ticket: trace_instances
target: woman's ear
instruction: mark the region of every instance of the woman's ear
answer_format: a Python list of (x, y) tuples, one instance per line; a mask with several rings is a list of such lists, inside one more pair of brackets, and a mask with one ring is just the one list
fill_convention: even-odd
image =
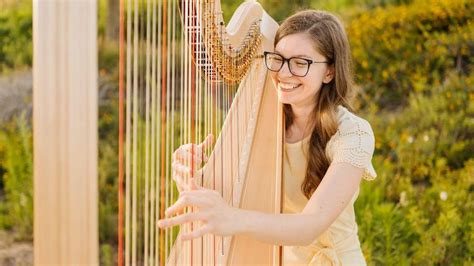
[(329, 83), (333, 80), (335, 72), (334, 65), (330, 65), (326, 71), (325, 75), (323, 79), (323, 83), (325, 84)]

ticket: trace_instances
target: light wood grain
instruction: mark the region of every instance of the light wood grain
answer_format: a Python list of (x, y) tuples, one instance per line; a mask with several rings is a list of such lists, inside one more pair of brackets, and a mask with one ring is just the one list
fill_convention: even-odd
[(73, 264), (98, 265), (98, 198), (97, 165), (97, 43), (97, 4), (95, 0), (68, 1), (44, 1), (38, 0), (33, 2), (34, 84), (33, 101), (34, 115), (34, 249), (35, 265), (69, 265)]

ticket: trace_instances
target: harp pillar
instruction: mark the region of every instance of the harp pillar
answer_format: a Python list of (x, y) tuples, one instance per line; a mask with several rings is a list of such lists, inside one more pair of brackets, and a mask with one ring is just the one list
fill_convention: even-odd
[(67, 1), (35, 0), (33, 4), (33, 42), (34, 48), (33, 69), (34, 73), (33, 94), (34, 168), (34, 259), (35, 265), (98, 265), (98, 226), (97, 133), (97, 6), (96, 0)]

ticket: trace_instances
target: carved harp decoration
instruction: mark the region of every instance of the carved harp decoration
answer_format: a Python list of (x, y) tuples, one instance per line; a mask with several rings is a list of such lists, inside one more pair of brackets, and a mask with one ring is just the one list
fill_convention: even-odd
[(201, 143), (208, 134), (213, 134), (217, 140), (212, 149), (206, 152), (209, 160), (199, 173), (199, 181), (203, 186), (217, 190), (231, 206), (274, 213), (280, 212), (282, 140), (282, 112), (262, 58), (263, 51), (273, 49), (273, 38), (278, 26), (256, 1), (246, 1), (236, 11), (227, 26), (224, 22), (219, 1), (208, 0), (190, 1), (165, 0), (161, 1), (145, 1), (131, 0), (121, 2), (120, 81), (120, 99), (119, 240), (119, 265), (235, 265), (249, 263), (280, 264), (280, 249), (242, 236), (224, 237), (208, 235), (196, 240), (184, 242), (177, 238), (181, 231), (188, 232), (201, 225), (195, 224), (164, 230), (157, 228), (156, 223), (164, 214), (165, 209), (176, 201), (178, 194), (171, 177), (171, 158), (174, 150), (185, 143)]

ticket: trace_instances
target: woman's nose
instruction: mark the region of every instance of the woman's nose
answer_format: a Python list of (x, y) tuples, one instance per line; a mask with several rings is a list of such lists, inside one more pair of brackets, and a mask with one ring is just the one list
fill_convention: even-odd
[(284, 62), (283, 66), (282, 67), (278, 73), (278, 76), (281, 77), (291, 77), (292, 75), (292, 74), (289, 69), (289, 64), (288, 62)]

